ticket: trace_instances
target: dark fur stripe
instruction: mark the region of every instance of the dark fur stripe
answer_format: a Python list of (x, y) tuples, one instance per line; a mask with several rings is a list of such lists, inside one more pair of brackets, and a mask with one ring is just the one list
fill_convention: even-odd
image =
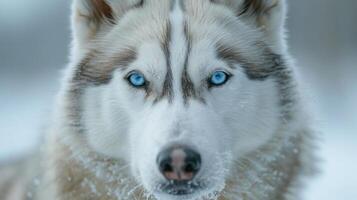
[(186, 6), (184, 0), (179, 0), (179, 5), (181, 10), (184, 12), (186, 11)]
[(144, 6), (145, 2), (144, 0), (140, 0), (137, 4), (134, 5), (134, 8), (140, 8)]
[(164, 53), (166, 62), (167, 70), (162, 92), (160, 99), (167, 97), (170, 103), (173, 99), (173, 77), (171, 65), (171, 55), (170, 51), (171, 33), (171, 26), (170, 22), (167, 22), (166, 29), (163, 41), (162, 42), (161, 47)]
[(183, 96), (184, 103), (187, 104), (190, 98), (200, 101), (200, 102), (205, 104), (206, 102), (204, 98), (200, 96), (199, 92), (197, 91), (196, 90), (195, 86), (188, 72), (189, 63), (189, 59), (192, 47), (192, 36), (190, 35), (189, 26), (187, 22), (185, 22), (184, 25), (184, 35), (186, 39), (187, 45), (184, 66), (181, 80)]
[[(260, 65), (247, 60), (247, 59), (243, 58), (236, 48), (221, 44), (217, 44), (216, 46), (217, 50), (217, 54), (218, 58), (219, 58), (227, 62), (227, 63), (230, 67), (234, 68), (234, 64), (239, 63), (244, 68), (249, 79), (254, 80), (264, 80), (269, 77), (269, 76), (273, 71), (274, 63), (267, 63), (261, 66)], [(269, 58), (266, 60), (270, 60), (273, 54), (268, 53), (268, 54), (261, 57), (264, 59)]]
[(184, 25), (184, 34), (186, 39), (187, 45), (186, 53), (185, 58), (184, 67), (182, 77), (182, 89), (184, 102), (187, 103), (189, 98), (191, 97), (195, 98), (196, 97), (196, 93), (194, 85), (188, 73), (188, 63), (191, 50), (192, 42), (191, 36), (190, 36), (189, 32), (189, 28), (187, 22), (185, 22)]
[(170, 11), (174, 10), (176, 3), (177, 0), (170, 0)]
[(260, 16), (266, 14), (270, 10), (276, 6), (277, 6), (278, 2), (279, 1), (277, 1), (271, 5), (267, 5), (267, 2), (264, 0), (244, 0), (244, 1), (239, 12), (238, 11), (238, 16), (245, 15), (243, 14), (252, 15)]
[(238, 15), (240, 15), (239, 16), (247, 13), (252, 14), (260, 15), (261, 13), (264, 9), (263, 1), (261, 0), (245, 0), (242, 5), (241, 10)]

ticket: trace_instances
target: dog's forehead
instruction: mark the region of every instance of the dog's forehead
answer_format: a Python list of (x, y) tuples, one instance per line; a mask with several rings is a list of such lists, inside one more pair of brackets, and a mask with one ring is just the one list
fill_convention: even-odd
[[(131, 10), (124, 16), (120, 19), (118, 23), (105, 37), (99, 38), (99, 43), (103, 43), (106, 50), (108, 46), (112, 46), (118, 49), (124, 46), (138, 46), (148, 41), (156, 41), (163, 42), (163, 41), (167, 35), (167, 29), (172, 27), (173, 20), (177, 20), (176, 17), (169, 17), (178, 10), (183, 14), (184, 19), (180, 25), (189, 27), (191, 36), (195, 39), (199, 40), (203, 38), (210, 38), (211, 41), (222, 37), (225, 31), (237, 31), (232, 29), (232, 28), (240, 25), (239, 20), (231, 10), (227, 7), (208, 0), (174, 0), (164, 1), (150, 0), (145, 2), (143, 6), (139, 8), (135, 8)], [(242, 28), (239, 30), (243, 30), (246, 28)], [(237, 35), (239, 38), (239, 31)]]

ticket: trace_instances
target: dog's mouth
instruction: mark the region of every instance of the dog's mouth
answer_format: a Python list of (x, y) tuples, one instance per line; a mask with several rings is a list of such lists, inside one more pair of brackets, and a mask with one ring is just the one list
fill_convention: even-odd
[(158, 185), (157, 190), (158, 193), (162, 193), (175, 196), (184, 196), (193, 195), (193, 194), (203, 190), (206, 189), (206, 184), (202, 183), (204, 182), (196, 181), (167, 181), (169, 182), (162, 183)]

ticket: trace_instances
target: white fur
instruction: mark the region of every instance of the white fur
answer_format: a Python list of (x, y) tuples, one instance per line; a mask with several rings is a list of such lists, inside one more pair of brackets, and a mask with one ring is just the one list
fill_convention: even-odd
[[(257, 27), (253, 19), (235, 17), (231, 8), (221, 5), (215, 5), (202, 0), (185, 2), (193, 9), (183, 12), (177, 0), (173, 10), (169, 10), (168, 2), (148, 1), (144, 8), (122, 11), (135, 1), (124, 1), (123, 5), (113, 6), (114, 12), (121, 16), (114, 28), (106, 25), (95, 33), (89, 22), (74, 14), (78, 8), (84, 14), (88, 14), (79, 0), (73, 4), (73, 20), (74, 37), (71, 63), (67, 70), (63, 88), (61, 92), (54, 122), (54, 137), (75, 140), (79, 137), (88, 143), (88, 148), (99, 155), (123, 161), (130, 166), (129, 175), (151, 195), (160, 200), (172, 200), (180, 198), (160, 193), (156, 189), (158, 183), (165, 180), (159, 171), (156, 162), (157, 155), (166, 146), (175, 143), (185, 144), (194, 147), (202, 156), (202, 168), (196, 178), (207, 181), (207, 189), (186, 199), (202, 198), (214, 192), (220, 192), (226, 188), (227, 180), (232, 179), (231, 175), (238, 177), (232, 170), (237, 167), (237, 161), (269, 143), (277, 135), (282, 136), (284, 131), (286, 139), (309, 126), (302, 119), (297, 117), (289, 124), (285, 125), (280, 122), (279, 92), (273, 79), (262, 81), (250, 80), (239, 63), (232, 69), (216, 57), (214, 43), (219, 40), (241, 47), (242, 55), (252, 60), (261, 59), (260, 50), (253, 47), (255, 42), (263, 40), (278, 54), (287, 54), (285, 46), (284, 33), (285, 1), (279, 1), (278, 6), (273, 10), (264, 27)], [(65, 107), (70, 103), (67, 94), (72, 86), (68, 82), (72, 78), (77, 65), (91, 49), (99, 49), (103, 54), (103, 61), (128, 46), (135, 46), (138, 52), (137, 58), (126, 70), (116, 69), (109, 84), (86, 88), (83, 97), (83, 123), (86, 133), (82, 136), (72, 136), (76, 134), (70, 127), (63, 128), (67, 123)], [(170, 20), (172, 27), (170, 48), (173, 77), (174, 98), (171, 104), (165, 99), (153, 104), (153, 100), (158, 96), (162, 89), (167, 71), (164, 53), (161, 50), (157, 35), (162, 34), (165, 19)], [(184, 105), (181, 83), (185, 55), (187, 51), (183, 27), (184, 20), (189, 21), (194, 38), (188, 66), (188, 72), (197, 90), (205, 100), (205, 104), (191, 98), (188, 105)], [(123, 78), (130, 70), (140, 70), (152, 84), (152, 96), (145, 99), (145, 91), (132, 88)], [(228, 71), (235, 75), (223, 87), (206, 89), (203, 85), (209, 74), (218, 69)], [(216, 21), (218, 16), (226, 16), (228, 24), (220, 24)], [(230, 199), (239, 198), (238, 193), (230, 193), (226, 196), (237, 194)], [(296, 109), (294, 115), (300, 116), (301, 110)], [(195, 15), (187, 16), (185, 12), (196, 12)], [(81, 147), (71, 147), (81, 153)], [(278, 155), (278, 150), (270, 150)], [(241, 189), (238, 180), (237, 190)], [(276, 158), (273, 154), (268, 158)]]

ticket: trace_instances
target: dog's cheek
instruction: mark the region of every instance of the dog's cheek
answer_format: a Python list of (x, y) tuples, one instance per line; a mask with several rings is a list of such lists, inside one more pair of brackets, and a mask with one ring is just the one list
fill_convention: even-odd
[(234, 136), (237, 143), (235, 146), (235, 151), (241, 154), (243, 154), (254, 150), (267, 142), (277, 130), (280, 122), (280, 110), (279, 105), (278, 92), (275, 87), (273, 80), (267, 80), (263, 82), (249, 81), (250, 88), (246, 89), (244, 97), (239, 100), (239, 104), (232, 111), (232, 119), (229, 123), (235, 132)]
[(249, 79), (243, 70), (241, 71), (236, 70), (235, 74), (224, 88), (217, 88), (211, 91), (211, 98), (207, 98), (210, 104), (212, 104), (212, 108), (222, 122), (222, 126), (229, 130), (224, 134), (219, 135), (231, 139), (230, 141), (227, 141), (227, 146), (234, 141), (234, 143), (230, 147), (234, 154), (235, 155), (240, 156), (255, 149), (266, 142), (276, 130), (279, 122), (279, 107), (278, 92), (273, 81), (274, 80), (257, 81)]
[(122, 107), (120, 102), (113, 93), (113, 89), (110, 84), (98, 87), (88, 88), (85, 93), (85, 102), (83, 102), (83, 121), (85, 133), (89, 144), (95, 151), (114, 158), (122, 159), (126, 159), (127, 139), (127, 133), (130, 122), (130, 120), (124, 107)]

